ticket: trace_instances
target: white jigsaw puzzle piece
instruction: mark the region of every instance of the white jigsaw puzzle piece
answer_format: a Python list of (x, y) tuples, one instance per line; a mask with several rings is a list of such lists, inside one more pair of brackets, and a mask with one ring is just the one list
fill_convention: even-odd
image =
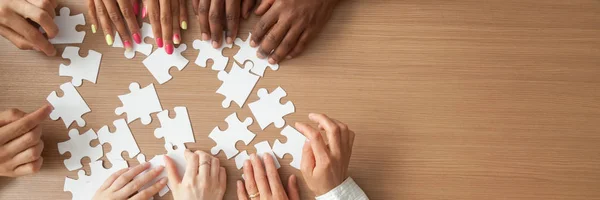
[(250, 32), (248, 38), (244, 41), (237, 37), (234, 43), (238, 46), (240, 46), (240, 49), (237, 54), (234, 55), (234, 59), (240, 63), (244, 63), (247, 61), (252, 61), (253, 65), (251, 72), (262, 77), (267, 67), (271, 68), (273, 70), (278, 70), (279, 66), (278, 64), (270, 64), (267, 58), (263, 59), (257, 57), (258, 47), (250, 47), (251, 34)]
[[(154, 36), (152, 30), (152, 26), (149, 24), (144, 22), (141, 29), (141, 42), (140, 44), (134, 43), (136, 42), (131, 42), (132, 46), (132, 51), (124, 51), (124, 55), (127, 59), (131, 59), (135, 57), (136, 53), (135, 54), (136, 51), (143, 54), (147, 56), (151, 53), (152, 53), (153, 45), (145, 42), (144, 39), (147, 37), (154, 38)], [(113, 47), (119, 47), (123, 49), (124, 45), (120, 36), (117, 32), (115, 35), (115, 39), (113, 43)]]
[(89, 175), (88, 177), (83, 170), (79, 170), (81, 171), (78, 171), (78, 179), (70, 179), (72, 178), (65, 177), (65, 181), (63, 189), (63, 191), (72, 193), (72, 200), (91, 200), (93, 197), (96, 191), (92, 191), (91, 186), (90, 188), (91, 183), (91, 179)]
[(63, 190), (72, 192), (72, 200), (91, 200), (96, 192), (108, 177), (119, 170), (124, 169), (129, 167), (126, 161), (121, 159), (114, 159), (108, 156), (108, 158), (112, 165), (112, 167), (108, 169), (104, 168), (102, 160), (94, 161), (90, 163), (91, 175), (87, 176), (83, 170), (78, 171), (79, 179), (76, 180), (68, 178), (69, 177), (65, 178), (65, 184)]
[(61, 85), (60, 87), (63, 92), (63, 97), (58, 97), (56, 92), (54, 91), (47, 97), (47, 101), (55, 108), (50, 114), (50, 118), (53, 120), (58, 120), (59, 117), (63, 120), (64, 124), (67, 128), (76, 120), (78, 126), (81, 127), (85, 126), (85, 121), (81, 116), (85, 114), (91, 111), (91, 110), (71, 82), (68, 82)]
[(295, 112), (295, 107), (292, 101), (288, 101), (284, 104), (280, 103), (281, 98), (285, 97), (287, 94), (281, 87), (277, 87), (272, 93), (268, 93), (268, 91), (264, 88), (259, 89), (257, 95), (261, 98), (254, 102), (248, 104), (248, 106), (252, 112), (255, 118), (262, 130), (264, 130), (269, 124), (273, 123), (275, 127), (280, 128), (285, 125), (285, 120), (282, 118), (287, 115)]
[(101, 144), (110, 143), (111, 147), (111, 151), (107, 153), (107, 156), (111, 156), (115, 158), (120, 158), (123, 151), (127, 152), (130, 158), (134, 158), (138, 154), (141, 152), (134, 138), (128, 125), (124, 119), (114, 120), (113, 124), (115, 127), (115, 132), (111, 133), (108, 126), (104, 126), (99, 129), (98, 134), (98, 138)]
[(175, 145), (180, 146), (186, 143), (195, 142), (194, 134), (192, 128), (187, 109), (186, 107), (175, 107), (174, 110), (177, 116), (173, 119), (169, 117), (169, 110), (165, 110), (157, 114), (159, 120), (161, 124), (160, 128), (155, 129), (154, 134), (155, 138), (164, 138), (166, 144), (170, 143)]
[(248, 117), (242, 122), (237, 118), (237, 113), (230, 114), (225, 120), (228, 124), (228, 129), (224, 131), (221, 131), (218, 126), (213, 129), (209, 135), (209, 139), (210, 138), (218, 144), (210, 150), (213, 155), (217, 155), (219, 151), (223, 151), (228, 159), (232, 158), (234, 156), (239, 153), (235, 146), (238, 141), (242, 141), (247, 145), (253, 140), (256, 135), (247, 129), (252, 123), (252, 118)]
[(226, 96), (222, 103), (222, 108), (228, 108), (232, 101), (238, 104), (240, 108), (242, 107), (258, 81), (260, 77), (248, 72), (250, 71), (249, 63), (245, 63), (245, 68), (243, 69), (238, 65), (234, 62), (232, 67), (229, 73), (225, 71), (220, 71), (217, 78), (223, 82), (216, 92), (217, 93)]
[(299, 132), (295, 129), (288, 125), (281, 131), (281, 135), (286, 135), (287, 141), (284, 145), (281, 141), (277, 139), (274, 143), (273, 147), (273, 151), (279, 158), (283, 158), (285, 154), (290, 154), (292, 157), (292, 162), (289, 164), (293, 167), (300, 170), (302, 155), (302, 150), (305, 143), (307, 139), (303, 134)]
[(237, 170), (238, 169), (242, 169), (245, 161), (250, 159), (250, 157), (247, 152), (248, 151), (244, 151), (240, 153), (234, 158)]
[(94, 147), (90, 146), (90, 142), (95, 139), (97, 139), (96, 133), (91, 129), (87, 131), (83, 134), (79, 134), (79, 131), (76, 129), (71, 129), (68, 134), (70, 138), (68, 141), (58, 143), (58, 150), (61, 155), (67, 153), (65, 152), (70, 152), (71, 156), (69, 159), (64, 159), (64, 164), (69, 171), (71, 171), (82, 168), (81, 159), (87, 156), (92, 162), (100, 159), (103, 155), (103, 150), (101, 144)]
[[(164, 161), (164, 155), (157, 155), (152, 158), (152, 159), (148, 161), (150, 163), (150, 167), (145, 171), (139, 174), (137, 177), (140, 177), (151, 170), (159, 166), (166, 166), (165, 162)], [(145, 189), (150, 187), (164, 177), (167, 177), (168, 175), (166, 170), (163, 170), (160, 174), (149, 182), (138, 191), (142, 191)], [(168, 186), (164, 186), (158, 193), (160, 197), (164, 196), (165, 194), (169, 192), (169, 190)], [(144, 154), (139, 154), (137, 157), (138, 162), (141, 164), (146, 162), (146, 159)]]
[(142, 124), (147, 125), (153, 120), (150, 114), (162, 111), (163, 110), (159, 99), (153, 84), (151, 84), (141, 89), (139, 84), (135, 82), (130, 84), (129, 89), (131, 92), (127, 94), (118, 96), (123, 105), (124, 106), (116, 108), (115, 114), (120, 115), (126, 112), (127, 114), (127, 123), (130, 123), (138, 118), (141, 119)]
[(62, 58), (69, 59), (71, 63), (67, 66), (63, 64), (60, 64), (59, 69), (59, 76), (69, 76), (73, 78), (71, 82), (73, 85), (78, 87), (82, 85), (82, 80), (87, 80), (93, 83), (96, 83), (97, 78), (99, 70), (102, 54), (92, 50), (88, 50), (88, 56), (84, 58), (84, 57), (79, 56), (79, 47), (68, 46), (63, 50)]
[(143, 61), (144, 66), (147, 68), (157, 81), (159, 84), (163, 84), (172, 79), (172, 77), (169, 72), (170, 68), (175, 67), (180, 71), (184, 69), (187, 65), (189, 61), (181, 55), (187, 48), (186, 44), (182, 44), (177, 48), (175, 48), (173, 54), (169, 55), (166, 53), (165, 48), (160, 48), (156, 50), (145, 59)]
[(67, 7), (62, 7), (59, 12), (59, 14), (54, 19), (55, 24), (58, 26), (59, 31), (57, 35), (53, 38), (48, 40), (52, 44), (65, 44), (82, 43), (86, 34), (86, 31), (77, 31), (76, 28), (77, 25), (85, 25), (85, 19), (84, 15), (80, 13), (76, 15), (70, 16), (70, 9)]
[(223, 56), (222, 52), (224, 48), (232, 48), (232, 44), (228, 44), (224, 43), (217, 49), (213, 48), (211, 40), (204, 41), (200, 40), (194, 40), (193, 44), (193, 48), (200, 51), (194, 63), (201, 67), (206, 67), (209, 59), (213, 61), (212, 70), (221, 71), (225, 69), (227, 64), (229, 61), (229, 57)]

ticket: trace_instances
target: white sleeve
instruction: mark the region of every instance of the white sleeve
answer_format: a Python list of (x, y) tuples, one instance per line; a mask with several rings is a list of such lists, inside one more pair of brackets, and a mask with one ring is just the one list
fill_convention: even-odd
[(316, 197), (316, 200), (368, 200), (367, 196), (359, 186), (354, 182), (352, 178), (348, 177), (344, 182), (330, 191), (325, 194)]

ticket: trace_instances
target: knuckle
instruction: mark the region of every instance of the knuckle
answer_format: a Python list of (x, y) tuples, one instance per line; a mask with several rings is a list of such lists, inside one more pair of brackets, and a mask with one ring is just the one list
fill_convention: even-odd
[(210, 13), (209, 14), (209, 18), (210, 22), (219, 22), (220, 18), (219, 15), (220, 14), (216, 12), (212, 12)]
[(23, 140), (26, 145), (27, 144), (34, 144), (38, 142), (39, 142), (40, 137), (36, 137), (36, 135), (32, 133), (34, 132), (29, 132), (21, 137), (23, 137)]
[(234, 21), (238, 19), (239, 17), (238, 13), (227, 13), (226, 18), (228, 21)]
[(130, 18), (135, 16), (131, 13), (133, 12), (128, 9), (123, 9), (121, 12), (122, 16), (125, 18)]
[(22, 115), (22, 111), (19, 111), (21, 110), (14, 108), (10, 108), (12, 109), (7, 110), (8, 115), (10, 119), (16, 119), (20, 118), (23, 114)]
[(53, 8), (53, 6), (50, 0), (41, 0), (40, 2), (40, 6), (43, 8), (50, 7), (48, 8)]
[(266, 36), (266, 40), (272, 42), (276, 42), (278, 40), (278, 36), (274, 33), (271, 33)]
[(26, 38), (33, 40), (34, 38), (38, 38), (36, 37), (41, 34), (39, 31), (33, 28), (31, 29), (30, 29), (25, 32)]
[[(154, 13), (150, 15), (149, 16), (149, 20), (152, 22), (160, 21), (161, 19), (159, 14), (158, 13)], [(153, 26), (157, 26), (155, 25), (153, 24)]]
[(160, 15), (160, 21), (163, 23), (170, 22), (170, 19), (171, 21), (170, 15)]
[(201, 14), (204, 14), (208, 12), (208, 7), (204, 5), (200, 5), (198, 8), (198, 12)]
[(122, 17), (120, 13), (116, 12), (109, 12), (108, 14), (110, 19), (115, 23), (119, 23), (122, 22)]

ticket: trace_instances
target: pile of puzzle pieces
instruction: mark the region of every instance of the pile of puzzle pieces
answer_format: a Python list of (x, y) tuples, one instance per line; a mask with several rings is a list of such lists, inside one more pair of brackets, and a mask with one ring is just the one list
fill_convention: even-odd
[[(96, 131), (90, 129), (81, 134), (76, 126), (68, 131), (69, 140), (58, 143), (59, 154), (69, 153), (70, 157), (64, 160), (65, 167), (70, 171), (78, 170), (78, 179), (65, 178), (64, 190), (72, 193), (73, 199), (91, 199), (95, 192), (110, 174), (129, 166), (123, 155), (124, 151), (130, 159), (135, 158), (139, 163), (150, 162), (152, 168), (164, 165), (163, 156), (167, 155), (175, 161), (181, 174), (185, 171), (185, 159), (183, 155), (186, 143), (195, 143), (195, 138), (186, 106), (173, 107), (176, 118), (169, 118), (169, 110), (162, 107), (154, 84), (150, 84), (143, 87), (135, 81), (128, 86), (129, 93), (117, 96), (124, 106), (114, 109), (117, 116), (126, 114), (126, 118), (115, 119), (113, 123), (114, 132), (109, 131), (109, 126), (104, 126)], [(278, 87), (270, 91), (265, 88), (259, 88), (257, 94), (259, 100), (247, 104), (255, 119), (250, 117), (240, 120), (235, 111), (224, 120), (228, 123), (228, 128), (224, 130), (217, 126), (207, 135), (217, 144), (210, 150), (213, 155), (223, 152), (227, 159), (233, 158), (238, 169), (242, 168), (243, 162), (250, 158), (247, 151), (240, 152), (235, 146), (239, 140), (248, 146), (257, 135), (247, 128), (256, 120), (262, 131), (270, 125), (281, 129), (281, 135), (287, 137), (286, 144), (276, 139), (271, 147), (268, 141), (257, 142), (254, 146), (259, 157), (268, 153), (276, 160), (288, 154), (293, 158), (290, 166), (299, 169), (302, 156), (302, 147), (306, 140), (305, 136), (290, 126), (286, 126), (285, 116), (295, 112), (295, 105), (290, 101), (281, 104), (280, 100), (288, 95), (283, 88)], [(230, 58), (223, 56), (222, 51), (233, 46), (224, 44), (220, 49), (213, 48), (210, 41), (195, 40), (191, 46), (199, 52), (194, 64), (205, 68), (209, 59), (213, 61), (212, 70), (218, 71), (217, 79), (223, 82), (215, 92), (224, 96), (221, 106), (228, 109), (233, 102), (242, 109), (258, 82), (265, 74), (266, 69), (277, 70), (280, 66), (269, 64), (266, 59), (261, 59), (256, 56), (257, 49), (249, 46), (250, 34), (246, 40), (237, 38), (234, 43), (241, 48), (233, 57), (234, 61), (229, 73), (225, 70)], [(54, 90), (46, 99), (54, 108), (50, 116), (54, 120), (61, 119), (68, 130), (75, 121), (78, 127), (86, 126), (83, 115), (92, 111), (78, 91), (84, 80), (96, 85), (102, 58), (101, 53), (89, 49), (87, 57), (80, 57), (79, 47), (66, 46), (61, 57), (70, 60), (70, 65), (61, 64), (59, 68), (59, 76), (73, 77), (71, 81), (60, 85), (63, 94), (60, 98)], [(128, 59), (135, 57), (137, 52), (147, 56), (142, 63), (160, 86), (173, 78), (169, 73), (170, 68), (174, 67), (182, 71), (190, 61), (181, 55), (187, 48), (186, 44), (179, 45), (172, 55), (168, 55), (162, 47), (153, 51), (153, 44), (143, 43), (133, 45), (133, 51), (124, 53), (124, 57)], [(164, 140), (165, 154), (155, 156), (147, 161), (145, 156), (141, 152), (128, 125), (138, 120), (145, 125), (149, 125), (155, 112), (161, 126), (154, 131), (154, 137)], [(76, 31), (75, 26), (86, 24), (83, 14), (71, 16), (69, 8), (63, 7), (55, 20), (60, 29), (60, 34), (50, 43), (57, 44), (81, 44), (86, 33)], [(153, 38), (151, 25), (144, 22), (141, 28), (142, 36)], [(81, 160), (85, 157), (90, 159), (91, 176), (85, 174)], [(113, 166), (109, 169), (104, 168), (101, 159), (104, 155)], [(122, 48), (123, 44), (118, 34), (112, 47)], [(111, 147), (111, 151), (105, 154), (102, 145), (108, 143)], [(169, 190), (166, 185), (158, 194), (164, 196)], [(90, 146), (91, 140), (99, 140), (99, 145)], [(156, 179), (166, 176), (165, 172)], [(276, 162), (278, 169), (280, 164)]]

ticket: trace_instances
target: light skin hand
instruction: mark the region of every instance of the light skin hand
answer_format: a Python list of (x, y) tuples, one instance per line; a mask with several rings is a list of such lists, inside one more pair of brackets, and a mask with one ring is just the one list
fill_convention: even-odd
[(306, 46), (315, 36), (319, 34), (329, 19), (333, 10), (340, 0), (288, 0), (284, 1), (278, 0), (263, 0), (256, 10), (256, 15), (262, 15), (261, 19), (254, 27), (250, 44), (253, 47), (260, 47), (256, 55), (260, 58), (268, 58), (269, 63), (274, 64), (286, 59), (290, 59), (297, 56), (304, 50)]
[[(297, 130), (305, 135), (308, 139), (303, 148), (301, 170), (308, 187), (318, 196), (322, 195), (335, 188), (348, 178), (347, 172), (351, 156), (355, 133), (349, 129), (347, 125), (339, 121), (322, 114), (309, 114), (309, 119), (318, 124), (318, 130), (304, 123), (296, 123)], [(327, 138), (327, 144), (324, 140), (319, 130), (324, 131)]]
[(138, 175), (145, 171), (150, 167), (150, 163), (144, 163), (134, 167), (117, 171), (110, 176), (97, 191), (93, 198), (95, 200), (113, 200), (121, 199), (144, 200), (151, 198), (161, 190), (167, 184), (167, 178), (162, 178), (151, 186), (139, 192), (141, 188), (150, 182), (163, 172), (164, 167), (160, 166), (150, 170), (146, 173), (138, 177)]
[[(284, 189), (274, 161), (273, 157), (267, 154), (264, 155), (262, 160), (258, 158), (256, 154), (252, 154), (250, 160), (247, 160), (244, 164), (244, 169), (245, 182), (238, 180), (237, 185), (237, 191), (238, 199), (243, 200), (259, 199), (264, 200), (299, 200), (299, 193), (297, 179), (294, 175), (291, 175), (288, 180), (287, 191)], [(250, 195), (258, 194), (259, 196), (250, 199)], [(264, 160), (264, 168), (262, 163)]]
[(44, 143), (41, 139), (42, 133), (42, 129), (40, 123), (47, 118), (52, 109), (50, 105), (45, 105), (32, 113), (28, 114), (17, 109), (10, 109), (0, 113), (0, 176), (16, 177), (33, 174), (39, 171), (43, 162), (41, 155), (44, 147)]
[(173, 195), (173, 199), (177, 200), (190, 199), (204, 200), (223, 199), (226, 187), (226, 172), (224, 167), (221, 167), (218, 159), (202, 151), (196, 151), (193, 153), (186, 149), (185, 156), (187, 163), (185, 174), (181, 177), (173, 160), (166, 156), (165, 157), (166, 168), (168, 173), (169, 185)]
[[(56, 0), (4, 0), (0, 2), (0, 35), (12, 42), (17, 48), (24, 50), (35, 50), (44, 52), (48, 56), (52, 56), (56, 55), (56, 49), (38, 29), (38, 27), (32, 24), (38, 24), (46, 33), (49, 38), (54, 38), (58, 33), (58, 26), (54, 23), (53, 19), (56, 15), (54, 11), (57, 5)], [(27, 20), (30, 20), (34, 23), (31, 23)]]
[[(202, 36), (202, 40), (213, 40), (212, 44), (214, 48), (218, 48), (222, 45), (222, 40), (226, 40), (226, 44), (232, 44), (234, 39), (236, 38), (239, 27), (240, 17), (246, 19), (249, 17), (250, 11), (255, 4), (256, 0), (192, 0), (195, 14), (198, 19), (201, 28)], [(222, 38), (222, 34), (225, 29), (226, 31), (226, 38)]]

